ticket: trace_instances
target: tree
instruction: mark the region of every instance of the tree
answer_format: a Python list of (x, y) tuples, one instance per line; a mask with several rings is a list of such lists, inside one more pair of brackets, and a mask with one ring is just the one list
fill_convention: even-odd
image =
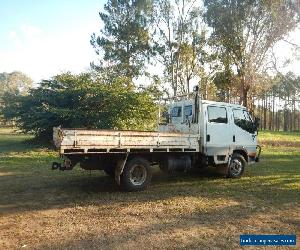
[(15, 72), (8, 73), (4, 72), (0, 73), (0, 98), (2, 97), (5, 92), (14, 93), (19, 93), (23, 94), (27, 92), (32, 85), (33, 81), (32, 79), (23, 73), (18, 71), (13, 71)]
[(149, 130), (153, 129), (156, 123), (156, 106), (147, 92), (139, 92), (125, 86), (120, 82), (115, 82), (111, 85), (103, 84), (100, 79), (94, 79), (91, 75), (86, 73), (78, 75), (67, 74), (58, 75), (48, 80), (43, 80), (37, 88), (30, 90), (28, 95), (19, 95), (15, 93), (7, 93), (4, 97), (4, 101), (5, 105), (3, 109), (4, 117), (9, 120), (13, 119), (22, 131), (32, 133), (39, 137), (51, 138), (53, 127), (60, 125), (64, 127), (94, 128), (109, 129), (115, 128), (120, 129), (136, 129)]
[(163, 65), (164, 69), (164, 81), (170, 85), (174, 96), (178, 93), (185, 93), (190, 91), (191, 80), (197, 76), (200, 67), (203, 66), (205, 53), (204, 48), (206, 40), (205, 39), (205, 31), (202, 26), (202, 12), (198, 2), (190, 0), (178, 0), (173, 3), (173, 1), (167, 0), (160, 0), (156, 1), (154, 25), (152, 37), (153, 37), (154, 49), (156, 53), (156, 60), (158, 64)]
[(265, 72), (271, 50), (276, 43), (281, 40), (291, 31), (296, 27), (299, 22), (299, 15), (292, 1), (280, 0), (271, 1), (259, 0), (247, 0), (243, 1), (233, 0), (205, 0), (204, 4), (206, 8), (205, 19), (208, 25), (212, 28), (212, 32), (211, 36), (214, 41), (214, 47), (221, 56), (221, 62), (223, 57), (229, 58), (231, 66), (235, 71), (238, 77), (240, 93), (240, 102), (246, 107), (248, 103), (248, 93), (257, 77)]
[(136, 0), (108, 0), (104, 7), (105, 12), (99, 13), (104, 26), (99, 37), (94, 33), (91, 38), (91, 43), (99, 56), (103, 57), (103, 61), (102, 58), (99, 66), (94, 65), (97, 70), (102, 71), (107, 74), (108, 72), (110, 79), (118, 77), (127, 77), (129, 82), (131, 82), (133, 78), (138, 77), (144, 70), (145, 63), (149, 58), (151, 52), (150, 41), (148, 30), (149, 21), (151, 17), (152, 4), (151, 0), (140, 1)]
[[(0, 73), (0, 108), (4, 108), (3, 96), (7, 93), (15, 94), (19, 94), (23, 95), (27, 93), (33, 82), (32, 79), (23, 73), (18, 71), (13, 71), (15, 72), (8, 73), (4, 72)], [(0, 113), (0, 124), (6, 124), (3, 118), (3, 114)]]
[(213, 82), (217, 89), (217, 96), (218, 96), (220, 101), (226, 102), (230, 102), (231, 98), (229, 96), (233, 94), (231, 89), (233, 77), (233, 73), (228, 67), (227, 69), (221, 72), (217, 72), (215, 75)]
[(285, 76), (282, 75), (280, 81), (279, 80), (278, 93), (280, 97), (280, 98), (284, 104), (283, 107), (283, 116), (284, 114), (283, 129), (284, 131), (293, 130), (293, 126), (294, 124), (293, 120), (295, 120), (295, 104), (297, 100), (299, 103), (300, 95), (300, 77), (296, 77), (292, 72), (288, 72)]
[(286, 75), (279, 73), (274, 77), (270, 78), (270, 84), (264, 84), (265, 88), (261, 89), (256, 97), (256, 112), (258, 112), (261, 119), (261, 127), (262, 129), (290, 131), (295, 130), (299, 130), (299, 122), (300, 114), (299, 110), (300, 98), (300, 77), (289, 71)]

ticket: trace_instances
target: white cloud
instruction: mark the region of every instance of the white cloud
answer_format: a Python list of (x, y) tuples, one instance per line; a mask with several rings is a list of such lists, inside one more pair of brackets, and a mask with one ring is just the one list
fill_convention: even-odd
[(10, 31), (8, 35), (9, 38), (11, 39), (15, 39), (17, 37), (17, 33), (14, 31)]
[(32, 38), (37, 35), (41, 33), (42, 30), (39, 27), (27, 24), (22, 24), (20, 29), (21, 29), (22, 32), (24, 36), (26, 36), (28, 38)]
[(27, 74), (37, 82), (44, 78), (48, 78), (63, 71), (70, 71), (76, 73), (78, 73), (88, 69), (90, 62), (94, 60), (95, 54), (92, 47), (89, 42), (90, 35), (95, 29), (95, 25), (93, 24), (86, 26), (76, 27), (76, 29), (64, 31), (48, 33), (33, 25), (24, 24), (17, 30), (9, 32), (8, 37), (12, 43), (7, 51), (0, 48), (0, 72), (19, 70)]
[(12, 31), (10, 31), (8, 35), (9, 41), (11, 41), (14, 46), (19, 49), (22, 47), (22, 43), (17, 33), (18, 32)]

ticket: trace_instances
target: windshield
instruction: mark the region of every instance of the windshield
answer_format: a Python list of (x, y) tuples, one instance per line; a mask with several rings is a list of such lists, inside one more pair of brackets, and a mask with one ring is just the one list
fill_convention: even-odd
[(245, 110), (239, 109), (233, 109), (234, 121), (234, 122), (237, 126), (250, 133), (254, 133), (256, 130), (251, 117), (249, 113)]

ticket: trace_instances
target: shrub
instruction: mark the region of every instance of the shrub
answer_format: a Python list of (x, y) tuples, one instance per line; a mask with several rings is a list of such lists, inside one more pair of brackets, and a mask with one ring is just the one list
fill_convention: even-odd
[(31, 89), (28, 95), (24, 96), (10, 93), (6, 93), (3, 98), (4, 102), (2, 112), (6, 120), (14, 120), (19, 128), (25, 132), (33, 133), (38, 137), (51, 138), (53, 127), (58, 126), (73, 128), (126, 129), (150, 130), (154, 128), (156, 116), (156, 106), (152, 99), (147, 91), (136, 91), (132, 86), (124, 85), (120, 79), (115, 81), (110, 85), (104, 84), (87, 73), (78, 75), (73, 75), (69, 73), (65, 73), (54, 77), (49, 80), (44, 80), (40, 83), (38, 88)]

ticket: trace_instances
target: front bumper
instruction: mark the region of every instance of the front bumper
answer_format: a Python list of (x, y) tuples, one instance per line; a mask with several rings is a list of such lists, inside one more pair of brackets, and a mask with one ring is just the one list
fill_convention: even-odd
[(260, 158), (261, 150), (261, 148), (258, 144), (256, 147), (256, 153), (251, 153), (253, 154), (248, 155), (248, 164), (253, 164), (257, 162), (259, 162)]

